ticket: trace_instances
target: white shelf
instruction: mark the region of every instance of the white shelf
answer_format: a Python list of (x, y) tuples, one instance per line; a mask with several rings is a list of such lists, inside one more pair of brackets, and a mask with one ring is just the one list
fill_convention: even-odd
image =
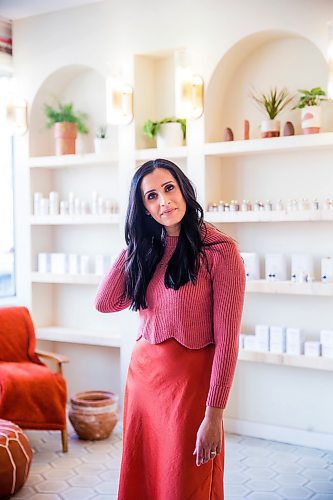
[(259, 363), (279, 365), (294, 367), (316, 369), (318, 370), (333, 371), (333, 359), (320, 357), (312, 357), (301, 355), (296, 356), (294, 355), (269, 353), (263, 352), (248, 351), (243, 349), (239, 351), (238, 359), (241, 361), (245, 361)]
[(81, 154), (83, 155), (76, 154), (56, 156), (52, 156), (30, 157), (28, 163), (30, 168), (48, 168), (55, 169), (60, 168), (75, 167), (87, 166), (106, 165), (118, 162), (118, 157), (117, 153), (98, 154), (94, 153), (88, 154)]
[(253, 211), (221, 212), (205, 212), (205, 221), (213, 223), (234, 223), (257, 222), (304, 222), (333, 221), (333, 211), (329, 210), (305, 210), (289, 211), (291, 212), (274, 210), (272, 211)]
[(58, 274), (31, 272), (31, 281), (34, 283), (64, 284), (85, 285), (98, 285), (102, 278), (102, 276), (93, 274), (83, 275)]
[(287, 294), (319, 296), (333, 296), (333, 283), (312, 282), (306, 283), (300, 283), (288, 281), (282, 281), (272, 282), (264, 280), (248, 280), (246, 284), (246, 292), (251, 293)]
[(118, 224), (120, 220), (119, 214), (112, 214), (108, 215), (59, 215), (37, 216), (34, 215), (30, 217), (30, 224), (33, 225), (87, 225), (110, 224)]
[(141, 149), (137, 149), (135, 155), (135, 159), (138, 161), (146, 161), (159, 158), (174, 159), (178, 159), (187, 158), (188, 150), (187, 146), (180, 146), (182, 147), (168, 148), (157, 148)]
[(44, 340), (60, 342), (95, 345), (98, 346), (121, 347), (121, 333), (116, 331), (106, 332), (99, 332), (85, 331), (55, 326), (36, 328), (36, 338), (40, 340)]
[(206, 156), (216, 156), (220, 157), (229, 156), (238, 156), (252, 154), (276, 152), (290, 152), (304, 150), (302, 151), (333, 148), (333, 132), (326, 133), (290, 136), (282, 137), (261, 139), (243, 140), (209, 143), (204, 144), (204, 152)]

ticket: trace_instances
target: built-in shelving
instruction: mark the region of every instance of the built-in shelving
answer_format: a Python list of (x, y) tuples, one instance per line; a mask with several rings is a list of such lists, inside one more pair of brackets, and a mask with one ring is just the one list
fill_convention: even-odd
[(31, 216), (30, 221), (31, 225), (87, 225), (110, 224), (118, 224), (120, 220), (119, 214), (102, 215), (92, 215), (88, 214), (86, 215), (58, 215), (36, 216)]
[(57, 326), (52, 326), (48, 327), (36, 328), (36, 337), (40, 340), (45, 340), (58, 342), (73, 343), (101, 346), (116, 347), (121, 347), (121, 335), (119, 331), (103, 332), (84, 331)]
[(117, 163), (118, 159), (118, 153), (104, 153), (102, 154), (90, 153), (88, 154), (75, 154), (56, 156), (52, 156), (30, 157), (28, 163), (30, 168), (42, 168), (61, 169), (69, 167), (77, 167), (88, 166), (105, 165)]
[(220, 157), (231, 156), (237, 156), (264, 153), (266, 154), (271, 152), (278, 153), (298, 151), (304, 151), (320, 149), (325, 149), (333, 148), (333, 132), (326, 133), (280, 137), (265, 139), (258, 139), (231, 141), (208, 143), (204, 144), (204, 152), (206, 156), (216, 156)]
[(153, 159), (159, 158), (174, 159), (178, 159), (187, 158), (188, 150), (187, 146), (180, 146), (182, 147), (166, 148), (157, 148), (141, 149), (137, 149), (135, 155), (135, 159), (138, 161), (147, 161)]
[(243, 361), (286, 366), (293, 367), (305, 368), (329, 371), (333, 371), (333, 359), (321, 357), (313, 357), (302, 355), (298, 355), (278, 354), (266, 352), (259, 352), (244, 350), (239, 350), (238, 360)]
[(100, 283), (102, 276), (93, 274), (81, 275), (59, 274), (45, 273), (31, 272), (31, 281), (34, 283), (64, 284), (83, 285), (96, 285)]
[(298, 210), (288, 212), (284, 211), (272, 210), (274, 211), (247, 211), (225, 212), (205, 212), (205, 221), (213, 223), (234, 223), (257, 222), (308, 222), (333, 221), (333, 211), (329, 210)]
[(265, 280), (249, 280), (246, 284), (246, 292), (251, 293), (287, 294), (319, 296), (333, 296), (333, 283), (312, 282), (306, 283), (300, 283), (288, 281), (279, 281), (273, 282)]

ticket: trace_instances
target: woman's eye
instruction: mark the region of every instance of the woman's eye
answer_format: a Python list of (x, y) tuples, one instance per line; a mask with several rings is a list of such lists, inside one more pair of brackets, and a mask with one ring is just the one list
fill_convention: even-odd
[(165, 189), (166, 191), (170, 191), (174, 189), (174, 186), (172, 185), (167, 185)]
[(149, 193), (148, 197), (148, 201), (149, 200), (155, 199), (156, 195), (156, 193)]

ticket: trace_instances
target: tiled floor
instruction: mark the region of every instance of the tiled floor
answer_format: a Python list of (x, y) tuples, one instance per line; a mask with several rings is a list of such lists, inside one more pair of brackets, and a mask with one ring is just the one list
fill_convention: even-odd
[[(290, 499), (333, 500), (333, 452), (291, 445), (259, 439), (229, 434), (226, 441), (225, 500), (238, 500), (244, 498), (251, 500), (273, 500)], [(26, 432), (35, 451), (31, 471), (26, 485), (12, 498), (19, 499), (48, 500), (116, 500), (122, 442), (120, 425), (118, 425), (110, 438), (104, 441), (88, 442), (78, 440), (73, 430), (70, 429), (69, 454), (60, 453), (60, 433), (50, 432)]]

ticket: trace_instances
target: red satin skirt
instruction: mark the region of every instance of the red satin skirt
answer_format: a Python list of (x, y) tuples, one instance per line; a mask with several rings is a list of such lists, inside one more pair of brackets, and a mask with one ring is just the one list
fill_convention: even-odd
[(142, 338), (136, 342), (129, 367), (125, 394), (124, 411), (123, 453), (119, 487), (118, 500), (223, 500), (224, 449), (216, 458), (198, 467), (193, 454), (195, 447), (197, 431), (204, 417), (214, 351), (213, 344), (197, 350), (186, 348), (172, 338), (154, 346)]

